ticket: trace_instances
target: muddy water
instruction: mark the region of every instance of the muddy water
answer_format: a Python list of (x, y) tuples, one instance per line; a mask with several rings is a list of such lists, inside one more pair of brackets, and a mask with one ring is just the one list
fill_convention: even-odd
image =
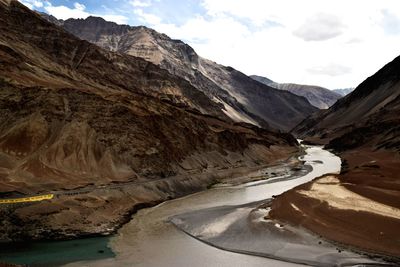
[[(121, 228), (117, 236), (113, 237), (109, 244), (116, 255), (115, 258), (105, 259), (96, 261), (78, 262), (68, 266), (173, 266), (188, 266), (192, 267), (201, 266), (225, 266), (229, 267), (240, 266), (291, 266), (295, 264), (277, 260), (225, 251), (206, 244), (182, 232), (169, 221), (180, 214), (227, 205), (241, 205), (270, 198), (294, 187), (327, 173), (339, 173), (341, 163), (340, 158), (319, 147), (308, 147), (303, 160), (314, 169), (311, 172), (299, 178), (286, 180), (277, 179), (275, 183), (271, 179), (264, 182), (250, 183), (232, 187), (219, 187), (182, 198), (162, 203), (155, 207), (139, 211), (128, 224)], [(234, 212), (228, 219), (234, 221), (236, 217)], [(227, 221), (221, 221), (221, 227), (223, 227)], [(240, 216), (239, 211), (236, 215)], [(201, 218), (206, 220), (210, 218)]]

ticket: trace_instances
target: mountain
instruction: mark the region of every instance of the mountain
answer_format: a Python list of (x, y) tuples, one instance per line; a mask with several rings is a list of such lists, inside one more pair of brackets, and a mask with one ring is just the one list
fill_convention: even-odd
[(342, 97), (341, 95), (328, 89), (322, 87), (309, 85), (304, 85), (289, 83), (277, 83), (267, 78), (261, 76), (254, 75), (250, 76), (250, 77), (260, 82), (277, 89), (282, 90), (288, 91), (294, 94), (305, 97), (309, 102), (311, 104), (316, 107), (320, 109), (326, 109), (333, 105), (336, 101)]
[(36, 12), (39, 14), (48, 21), (58, 26), (62, 26), (64, 24), (64, 20), (60, 20), (53, 16), (49, 14), (42, 12)]
[(341, 96), (345, 96), (353, 91), (356, 88), (346, 88), (342, 89), (334, 89), (333, 91), (341, 95)]
[(367, 79), (356, 88), (352, 93), (341, 99), (329, 109), (315, 114), (306, 119), (292, 130), (294, 133), (301, 137), (307, 136), (325, 142), (329, 141), (341, 136), (355, 137), (353, 140), (348, 139), (349, 146), (354, 147), (365, 142), (371, 143), (376, 140), (376, 147), (390, 143), (396, 147), (395, 143), (397, 142), (393, 136), (393, 130), (396, 129), (396, 123), (399, 116), (397, 112), (400, 92), (398, 82), (400, 75), (398, 69), (400, 66), (400, 58), (397, 58), (385, 66), (375, 74)]
[(17, 1), (0, 0), (0, 197), (30, 196), (52, 192), (57, 195), (51, 200), (0, 208), (0, 240), (8, 240), (44, 238), (63, 238), (101, 233), (107, 234), (114, 230), (126, 220), (138, 209), (205, 188), (221, 177), (234, 175), (286, 157), (297, 150), (297, 142), (291, 135), (263, 129), (244, 123), (234, 123), (221, 110), (222, 104), (212, 101), (202, 92), (185, 80), (141, 58), (109, 51), (76, 37), (34, 13)]
[(231, 67), (226, 67), (201, 57), (190, 46), (179, 40), (174, 40), (165, 35), (143, 26), (133, 27), (126, 25), (118, 25), (112, 22), (108, 22), (101, 18), (95, 17), (89, 17), (85, 19), (70, 19), (58, 22), (67, 31), (84, 40), (88, 41), (108, 50), (143, 58), (157, 65), (173, 74), (183, 78), (188, 81), (197, 89), (208, 96), (212, 101), (221, 106), (221, 110), (233, 120), (250, 123), (264, 127), (270, 127), (282, 130), (287, 132), (306, 117), (317, 110), (307, 102), (307, 100), (287, 92), (281, 91), (259, 83)]
[(274, 81), (266, 77), (255, 75), (250, 75), (251, 78), (266, 85), (270, 86), (276, 84), (278, 84), (274, 82)]
[(353, 92), (338, 101), (330, 108), (312, 115), (292, 130), (298, 137), (310, 142), (325, 144), (327, 148), (333, 149), (342, 159), (342, 169), (339, 175), (334, 174), (321, 177), (287, 192), (277, 198), (272, 209), (272, 215), (276, 219), (303, 226), (326, 238), (360, 249), (382, 255), (400, 258), (400, 248), (399, 244), (400, 236), (400, 172), (400, 57), (397, 57), (359, 85)]
[(278, 89), (288, 91), (300, 96), (304, 96), (312, 105), (320, 109), (326, 109), (333, 105), (336, 101), (342, 97), (341, 95), (337, 94), (328, 89), (322, 87), (316, 86), (287, 83), (279, 83), (281, 84), (271, 85), (271, 86)]

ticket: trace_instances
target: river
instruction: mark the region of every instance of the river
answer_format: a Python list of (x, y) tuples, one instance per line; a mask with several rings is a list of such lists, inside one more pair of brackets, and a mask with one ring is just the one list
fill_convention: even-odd
[[(248, 223), (243, 225), (244, 228), (235, 230), (237, 234), (227, 231), (238, 221), (248, 217), (249, 212), (259, 205), (259, 202), (280, 194), (294, 187), (327, 173), (339, 173), (341, 165), (340, 158), (320, 147), (313, 146), (306, 148), (306, 154), (300, 159), (312, 167), (312, 171), (301, 177), (294, 179), (287, 177), (285, 179), (275, 178), (233, 186), (217, 187), (181, 198), (165, 202), (154, 207), (141, 210), (133, 216), (132, 220), (121, 228), (116, 235), (110, 238), (109, 244), (116, 257), (74, 262), (66, 266), (164, 266), (188, 266), (192, 267), (203, 266), (299, 266), (298, 263), (309, 263), (300, 259), (316, 254), (318, 258), (329, 259), (337, 257), (350, 258), (351, 264), (360, 260), (367, 263), (362, 257), (349, 251), (337, 255), (335, 246), (328, 244), (319, 247), (310, 243), (318, 244), (317, 238), (306, 232), (309, 238), (307, 242), (300, 240), (301, 246), (289, 242), (273, 235), (271, 240), (258, 233), (254, 237), (254, 232), (246, 229)], [(300, 260), (290, 258), (291, 263), (284, 260), (287, 253), (298, 255)], [(241, 251), (244, 253), (235, 253), (231, 251)]]

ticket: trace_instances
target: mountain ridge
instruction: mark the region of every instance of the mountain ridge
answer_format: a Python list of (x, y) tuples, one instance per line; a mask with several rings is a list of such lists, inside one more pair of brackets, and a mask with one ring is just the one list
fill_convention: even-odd
[(336, 101), (342, 97), (341, 95), (329, 89), (318, 86), (310, 85), (306, 85), (291, 83), (277, 83), (265, 77), (254, 75), (250, 76), (250, 77), (260, 82), (270, 86), (277, 89), (282, 90), (288, 91), (294, 94), (305, 97), (312, 105), (320, 109), (326, 109), (333, 105)]
[(343, 96), (345, 96), (353, 91), (356, 88), (343, 88), (341, 89), (334, 89), (333, 91)]
[(251, 78), (232, 68), (223, 66), (199, 56), (190, 46), (179, 40), (174, 40), (165, 35), (143, 26), (136, 26), (118, 25), (97, 17), (90, 17), (86, 19), (69, 19), (63, 22), (62, 27), (78, 37), (110, 50), (141, 57), (158, 65), (172, 73), (189, 81), (194, 87), (203, 92), (213, 101), (223, 105), (222, 111), (235, 121), (243, 121), (264, 127), (267, 125), (285, 131), (289, 130), (308, 115), (316, 110), (303, 98), (274, 89), (268, 86), (253, 82)]
[[(338, 101), (329, 109), (325, 111), (321, 111), (312, 115), (294, 128), (292, 132), (300, 136), (313, 136), (317, 138), (326, 139), (332, 139), (348, 131), (366, 124), (371, 124), (383, 122), (386, 117), (390, 118), (390, 116), (394, 111), (385, 114), (384, 111), (397, 108), (397, 101), (400, 93), (398, 89), (400, 77), (396, 70), (400, 65), (400, 57), (397, 57), (391, 62), (387, 64), (374, 74), (361, 83), (354, 91)], [(379, 114), (381, 115), (381, 119), (376, 118)], [(391, 130), (382, 128), (382, 131)]]

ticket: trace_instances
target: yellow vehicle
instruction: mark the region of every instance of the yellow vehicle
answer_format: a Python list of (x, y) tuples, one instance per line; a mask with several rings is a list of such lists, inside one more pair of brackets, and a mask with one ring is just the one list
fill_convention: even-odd
[(31, 202), (35, 202), (39, 201), (48, 200), (52, 199), (54, 196), (54, 194), (48, 194), (44, 195), (41, 195), (28, 197), (18, 198), (4, 199), (0, 199), (0, 204), (5, 204), (18, 203)]

